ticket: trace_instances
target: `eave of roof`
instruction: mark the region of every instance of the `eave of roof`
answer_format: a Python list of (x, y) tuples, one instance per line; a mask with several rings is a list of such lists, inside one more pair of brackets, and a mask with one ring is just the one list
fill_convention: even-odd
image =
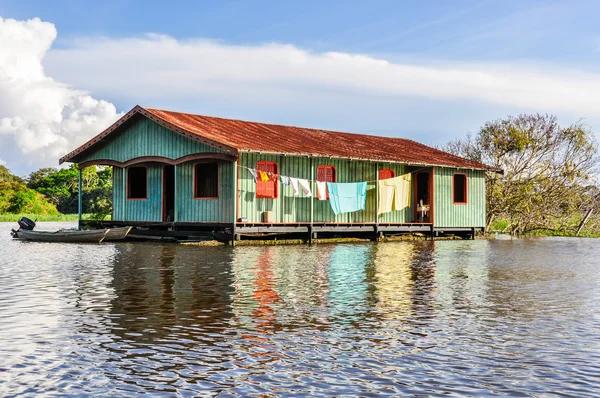
[(60, 159), (60, 163), (76, 160), (76, 157), (100, 142), (134, 116), (140, 114), (173, 131), (188, 138), (205, 143), (232, 155), (236, 155), (240, 152), (247, 152), (291, 156), (324, 157), (328, 158), (397, 163), (422, 166), (434, 166), (495, 171), (500, 171), (484, 164), (465, 159), (437, 149), (426, 146), (412, 140), (305, 128), (228, 119), (175, 112), (142, 107), (138, 105), (107, 129), (75, 150)]

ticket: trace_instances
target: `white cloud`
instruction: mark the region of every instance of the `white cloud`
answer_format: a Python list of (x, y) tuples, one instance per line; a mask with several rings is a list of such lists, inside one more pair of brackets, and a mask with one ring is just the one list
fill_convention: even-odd
[(34, 19), (26, 21), (20, 21), (0, 18), (0, 117), (0, 140), (4, 142), (14, 141), (19, 151), (33, 164), (37, 166), (57, 165), (57, 159), (84, 142), (116, 120), (118, 116), (114, 105), (106, 101), (95, 99), (83, 92), (56, 81), (46, 75), (42, 63), (44, 58), (57, 36), (57, 32), (53, 24)]
[(29, 162), (28, 168), (57, 164), (57, 159), (101, 131), (119, 116), (113, 104), (93, 97), (86, 92), (130, 106), (137, 103), (196, 112), (370, 133), (408, 136), (427, 143), (441, 142), (474, 129), (490, 118), (503, 117), (508, 113), (536, 111), (554, 113), (566, 119), (588, 118), (600, 122), (600, 74), (523, 64), (431, 63), (420, 61), (393, 61), (366, 55), (335, 52), (318, 53), (283, 44), (270, 44), (239, 46), (201, 39), (179, 40), (162, 35), (127, 38), (82, 38), (62, 43), (61, 48), (51, 48), (57, 36), (55, 25), (37, 19), (18, 21), (0, 18), (0, 156), (21, 173), (26, 171), (23, 163)]
[(160, 35), (149, 35), (142, 38), (88, 38), (71, 42), (67, 48), (50, 51), (47, 66), (57, 76), (95, 91), (108, 92), (134, 102), (203, 99), (211, 97), (233, 97), (253, 103), (257, 101), (276, 104), (282, 101), (309, 101), (325, 91), (395, 98), (415, 97), (437, 100), (457, 100), (481, 102), (533, 111), (565, 113), (578, 117), (600, 116), (600, 75), (575, 71), (517, 65), (461, 64), (443, 65), (396, 63), (364, 55), (332, 52), (324, 53), (313, 53), (290, 45), (270, 44), (251, 46), (235, 46), (207, 40), (180, 40)]

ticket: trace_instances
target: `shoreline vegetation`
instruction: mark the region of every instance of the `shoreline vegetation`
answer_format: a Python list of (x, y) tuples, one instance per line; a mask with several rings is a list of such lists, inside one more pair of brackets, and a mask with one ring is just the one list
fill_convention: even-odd
[[(18, 214), (6, 213), (4, 214), (0, 214), (0, 222), (16, 222), (23, 217), (26, 217), (34, 221), (39, 222), (78, 222), (78, 214), (58, 214), (44, 215), (24, 213)], [(92, 219), (93, 215), (89, 214), (84, 214), (82, 219)]]
[[(487, 172), (486, 177), (486, 234), (482, 237), (492, 237), (497, 234), (508, 234), (512, 236), (532, 237), (555, 236), (600, 238), (600, 186), (598, 181), (600, 158), (593, 132), (580, 122), (566, 127), (559, 125), (556, 116), (533, 114), (506, 118), (485, 123), (476, 135), (452, 141), (439, 148), (447, 152), (488, 165), (503, 172)], [(15, 222), (24, 216), (38, 222), (76, 222), (77, 218), (79, 193), (79, 167), (74, 164), (67, 168), (43, 168), (23, 177), (12, 175), (9, 169), (0, 165), (0, 222)], [(91, 166), (82, 170), (81, 201), (85, 220), (110, 220), (112, 212), (112, 167)]]

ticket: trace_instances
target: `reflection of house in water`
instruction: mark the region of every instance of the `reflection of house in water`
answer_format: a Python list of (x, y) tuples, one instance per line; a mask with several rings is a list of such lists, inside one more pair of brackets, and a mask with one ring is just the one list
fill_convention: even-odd
[(380, 317), (387, 319), (405, 318), (411, 316), (413, 283), (411, 267), (415, 256), (414, 246), (409, 243), (400, 242), (387, 244), (377, 245), (374, 249), (374, 274), (373, 283), (376, 300), (375, 306)]
[(341, 245), (336, 247), (332, 250), (331, 259), (327, 269), (329, 280), (328, 304), (330, 317), (336, 318), (336, 323), (356, 323), (365, 317), (369, 312), (367, 300), (369, 288), (367, 277), (366, 268), (371, 260), (372, 245)]
[(224, 329), (231, 315), (230, 308), (232, 291), (229, 268), (229, 252), (216, 250), (211, 257), (214, 264), (208, 264), (198, 258), (196, 249), (179, 246), (142, 244), (134, 245), (119, 245), (115, 256), (113, 285), (116, 296), (111, 302), (114, 321), (118, 326), (114, 333), (122, 335), (139, 334), (139, 339), (147, 339), (153, 336), (169, 334), (171, 326), (200, 328), (209, 326), (213, 328)]
[(377, 301), (376, 307), (378, 316), (384, 319), (414, 319), (417, 315), (421, 320), (432, 316), (433, 310), (433, 293), (435, 289), (434, 281), (436, 270), (434, 258), (435, 242), (397, 242), (375, 246), (373, 259), (375, 271), (373, 280)]
[[(109, 333), (112, 340), (101, 344), (115, 382), (130, 384), (135, 380), (143, 380), (164, 389), (164, 392), (172, 392), (181, 387), (180, 371), (186, 370), (185, 382), (201, 382), (209, 377), (208, 373), (190, 371), (190, 364), (198, 364), (198, 357), (206, 367), (211, 363), (224, 364), (232, 361), (232, 352), (227, 331), (232, 316), (231, 309), (232, 286), (231, 273), (231, 252), (206, 248), (203, 253), (209, 260), (199, 257), (196, 248), (168, 245), (137, 244), (133, 245), (116, 245), (117, 251), (114, 261), (113, 287), (115, 296), (111, 302)], [(212, 371), (217, 370), (223, 365), (214, 365)], [(160, 378), (161, 384), (155, 383)]]
[[(329, 263), (328, 250), (293, 247), (280, 247), (267, 246), (263, 247), (244, 247), (236, 250), (233, 265), (236, 291), (233, 306), (237, 323), (243, 327), (265, 332), (264, 326), (275, 326), (277, 317), (285, 318), (282, 327), (292, 328), (305, 321), (303, 314), (314, 316), (314, 307), (325, 307), (325, 298), (328, 287), (325, 269)], [(272, 320), (270, 325), (264, 323), (264, 317)]]

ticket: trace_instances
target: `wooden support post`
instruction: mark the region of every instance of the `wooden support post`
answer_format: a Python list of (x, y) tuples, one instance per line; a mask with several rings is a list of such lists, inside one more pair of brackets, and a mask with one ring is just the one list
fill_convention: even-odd
[(128, 190), (127, 183), (127, 168), (123, 167), (123, 171), (122, 182), (123, 183), (122, 188), (123, 200), (122, 198), (123, 204), (122, 222), (123, 221), (127, 221), (127, 211), (126, 213), (127, 207), (127, 194)]
[(475, 240), (476, 230), (475, 226), (474, 228), (473, 226), (471, 236), (471, 240)]
[(82, 169), (79, 169), (78, 172), (78, 229), (81, 230), (82, 212), (83, 212), (82, 205)]
[[(174, 195), (173, 212), (173, 224), (177, 222), (178, 220), (178, 209), (177, 204), (178, 200), (177, 193), (178, 192), (177, 185), (177, 165), (174, 165), (174, 169), (173, 171), (174, 175), (173, 184)], [(163, 167), (163, 171), (164, 173), (164, 169)]]
[(431, 227), (431, 232), (430, 237), (431, 235), (431, 240), (434, 241), (434, 233), (435, 233), (433, 225)]
[(379, 241), (380, 236), (379, 235), (379, 224), (378, 220), (379, 214), (379, 207), (378, 209), (379, 203), (379, 163), (376, 163), (375, 192), (375, 231), (376, 241)]
[(231, 197), (232, 215), (232, 236), (231, 245), (234, 246), (236, 238), (236, 226), (237, 216), (236, 212), (237, 206), (237, 194), (238, 196), (237, 187), (237, 174), (238, 162), (237, 160), (233, 162), (233, 174), (232, 193)]
[(314, 179), (315, 181), (314, 174), (314, 164), (312, 156), (310, 159), (310, 182), (311, 190), (312, 194), (310, 198), (310, 216), (309, 239), (309, 244), (312, 244), (313, 237), (312, 233), (314, 220), (314, 202), (315, 186)]

